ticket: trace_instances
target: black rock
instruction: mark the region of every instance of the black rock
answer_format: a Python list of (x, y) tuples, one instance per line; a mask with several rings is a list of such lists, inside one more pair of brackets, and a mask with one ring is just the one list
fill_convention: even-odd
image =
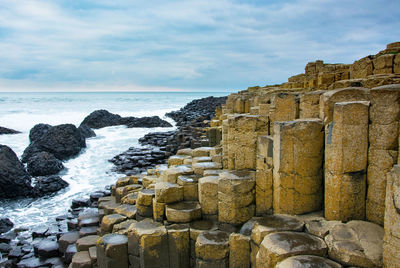
[(10, 245), (5, 243), (0, 243), (0, 252), (3, 253), (9, 253), (12, 249)]
[(159, 118), (158, 116), (154, 116), (150, 117), (143, 117), (139, 118), (133, 117), (125, 117), (120, 119), (119, 121), (121, 125), (125, 125), (129, 128), (141, 127), (142, 128), (166, 127), (172, 127), (172, 125), (168, 122)]
[(33, 239), (38, 238), (45, 237), (46, 232), (48, 231), (49, 227), (47, 226), (41, 225), (43, 226), (39, 226), (35, 228), (32, 232), (32, 237)]
[(59, 255), (59, 249), (58, 242), (50, 239), (43, 239), (37, 246), (36, 253), (41, 257), (47, 258), (56, 257)]
[(47, 266), (43, 260), (42, 262), (39, 258), (35, 257), (31, 257), (29, 258), (23, 258), (17, 265), (18, 268), (30, 268), (45, 267)]
[(30, 130), (29, 137), (31, 143), (40, 139), (52, 126), (48, 124), (39, 123), (41, 124), (37, 124)]
[(0, 234), (6, 233), (7, 232), (12, 229), (13, 225), (14, 226), (13, 222), (12, 222), (7, 218), (0, 218)]
[(77, 251), (77, 249), (76, 244), (72, 244), (68, 246), (64, 255), (64, 259), (65, 263), (69, 264), (70, 263), (72, 262), (72, 259), (74, 255)]
[(16, 134), (21, 133), (21, 132), (11, 129), (3, 127), (0, 126), (0, 135), (7, 134)]
[(35, 176), (44, 176), (57, 174), (59, 172), (63, 169), (64, 169), (64, 166), (61, 160), (57, 159), (53, 154), (46, 152), (43, 151), (33, 155), (29, 160), (27, 164), (27, 169), (30, 175)]
[(20, 196), (26, 196), (30, 195), (32, 190), (31, 183), (31, 178), (20, 161), (16, 155), (9, 147), (4, 145), (0, 145), (0, 198), (8, 198)]
[(94, 137), (96, 136), (95, 132), (88, 126), (84, 124), (78, 127), (78, 129), (85, 138), (89, 138)]
[(88, 207), (90, 206), (90, 199), (87, 199), (81, 198), (79, 199), (73, 199), (72, 201), (71, 208), (73, 208)]
[(81, 125), (85, 125), (91, 128), (97, 129), (109, 126), (112, 126), (119, 125), (119, 121), (121, 118), (121, 116), (114, 114), (111, 113), (106, 110), (96, 110), (89, 115), (82, 121)]
[(22, 247), (16, 247), (14, 248), (9, 252), (8, 257), (10, 259), (20, 259), (25, 255), (23, 251), (22, 252)]
[(30, 159), (32, 157), (36, 154), (37, 154), (43, 151), (41, 149), (39, 146), (38, 142), (37, 142), (33, 141), (35, 142), (31, 142), (27, 148), (24, 151), (21, 158), (22, 163), (27, 163)]
[(33, 192), (35, 196), (42, 196), (56, 192), (68, 186), (68, 183), (62, 179), (58, 176), (54, 175), (51, 176), (39, 177), (36, 178), (36, 183), (34, 187)]

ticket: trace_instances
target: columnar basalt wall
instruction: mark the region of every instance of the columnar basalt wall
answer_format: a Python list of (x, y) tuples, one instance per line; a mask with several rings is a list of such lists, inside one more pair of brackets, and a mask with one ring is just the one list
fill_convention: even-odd
[[(270, 114), (270, 125), (273, 126), (273, 123), (279, 121), (289, 121), (298, 118), (299, 110), (298, 95), (291, 93), (285, 93), (277, 93), (272, 95), (269, 116)], [(275, 128), (271, 127), (270, 130), (272, 135)]]
[(325, 146), (325, 218), (328, 220), (338, 220), (346, 222), (350, 220), (363, 220), (365, 216), (366, 174), (368, 147), (368, 114), (369, 102), (363, 101), (354, 101), (352, 102), (339, 102), (334, 105), (333, 121), (329, 123), (326, 129)]
[(389, 85), (371, 89), (370, 94), (371, 103), (370, 112), (369, 139), (369, 151), (368, 172), (367, 176), (368, 180), (367, 208), (367, 220), (383, 225), (385, 205), (386, 179), (386, 175), (390, 170), (393, 165), (397, 163), (399, 126), (400, 114), (400, 85)]
[(321, 120), (317, 119), (298, 119), (298, 120), (283, 122), (275, 122), (274, 127), (273, 149), (274, 177), (273, 185), (274, 191), (273, 196), (274, 200), (273, 205), (274, 209), (274, 213), (282, 213), (294, 215), (301, 214), (322, 209), (322, 197), (323, 177), (322, 170), (323, 148), (323, 125)]
[(400, 267), (400, 200), (400, 166), (395, 164), (392, 170), (387, 177), (387, 183), (385, 215), (384, 226), (385, 224), (385, 231), (383, 248), (384, 252), (383, 257), (384, 267)]

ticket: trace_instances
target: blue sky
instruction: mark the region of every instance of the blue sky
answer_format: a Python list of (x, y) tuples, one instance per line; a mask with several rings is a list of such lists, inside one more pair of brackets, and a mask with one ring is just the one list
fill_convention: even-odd
[(236, 91), (250, 86), (272, 84), (285, 82), (289, 76), (304, 72), (304, 67), (307, 62), (319, 59), (329, 63), (350, 63), (364, 56), (378, 53), (388, 43), (400, 40), (400, 0), (368, 0), (318, 0), (290, 1), (228, 0), (206, 1), (202, 0), (170, 1), (56, 0), (0, 0), (0, 91), (35, 90), (148, 90)]

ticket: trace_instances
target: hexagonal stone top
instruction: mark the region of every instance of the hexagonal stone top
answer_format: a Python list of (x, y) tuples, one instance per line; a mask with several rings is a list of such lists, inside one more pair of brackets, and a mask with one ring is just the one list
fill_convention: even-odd
[(290, 257), (282, 261), (275, 266), (277, 268), (303, 268), (305, 267), (310, 268), (339, 268), (344, 267), (341, 265), (333, 261), (319, 256), (309, 255), (300, 255), (296, 256)]

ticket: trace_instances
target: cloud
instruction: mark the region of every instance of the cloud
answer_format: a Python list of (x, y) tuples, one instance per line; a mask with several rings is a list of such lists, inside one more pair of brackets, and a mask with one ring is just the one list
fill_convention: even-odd
[(68, 84), (72, 87), (92, 85), (112, 85), (118, 88), (133, 84), (137, 88), (173, 88), (199, 90), (218, 89), (240, 89), (253, 85), (264, 85), (284, 82), (289, 76), (302, 72), (306, 62), (320, 59), (329, 62), (350, 63), (363, 56), (376, 53), (388, 43), (393, 42), (400, 36), (399, 5), (396, 1), (371, 1), (318, 0), (291, 1), (231, 0), (209, 1), (190, 0), (184, 1), (136, 1), (86, 0), (78, 1), (56, 0), (0, 0), (0, 76), (7, 86), (26, 84), (26, 89), (31, 84), (49, 85)]

